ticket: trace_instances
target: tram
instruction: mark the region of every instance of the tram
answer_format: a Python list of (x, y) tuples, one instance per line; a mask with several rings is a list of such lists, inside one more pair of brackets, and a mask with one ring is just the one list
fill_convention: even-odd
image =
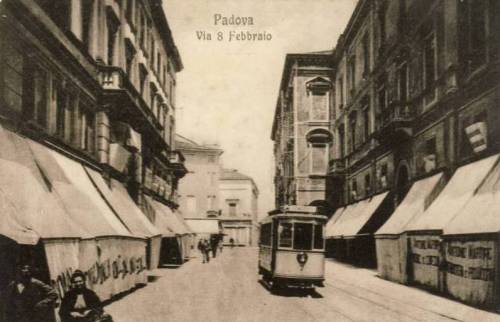
[(273, 289), (287, 287), (313, 288), (315, 286), (323, 286), (324, 276), (325, 245), (324, 238), (324, 227), (327, 220), (326, 216), (318, 215), (316, 207), (308, 206), (285, 206), (277, 210), (272, 211), (260, 224), (259, 252), (259, 273), (265, 283)]

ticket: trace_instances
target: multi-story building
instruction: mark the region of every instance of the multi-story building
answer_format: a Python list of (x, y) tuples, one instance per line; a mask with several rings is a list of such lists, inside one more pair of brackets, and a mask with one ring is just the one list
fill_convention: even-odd
[(258, 231), (258, 201), (259, 191), (253, 179), (235, 169), (223, 169), (218, 183), (221, 205), (220, 216), (218, 217), (224, 236), (223, 243), (229, 246), (231, 239), (234, 240), (234, 244), (244, 246), (252, 245), (256, 246)]
[[(488, 216), (477, 206), (468, 208), (466, 202), (473, 203), (478, 188), (489, 192), (488, 184), (496, 174), (494, 166), (498, 159), (488, 157), (499, 153), (500, 135), (494, 124), (500, 115), (497, 107), (500, 101), (499, 36), (500, 4), (495, 1), (474, 1), (360, 0), (333, 53), (332, 67), (336, 96), (332, 121), (335, 147), (328, 174), (327, 199), (337, 208), (327, 234), (331, 237), (335, 256), (376, 265), (377, 260), (381, 275), (402, 282), (416, 282), (444, 291), (463, 300), (482, 304), (493, 303), (495, 297), (477, 295), (485, 290), (476, 285), (466, 289), (457, 286), (461, 283), (470, 283), (473, 269), (474, 254), (458, 253), (454, 248), (467, 240), (468, 248), (477, 246), (472, 240), (486, 242), (486, 236), (499, 221)], [(466, 216), (471, 221), (490, 221), (479, 230), (464, 224)], [(492, 202), (489, 207), (500, 207), (499, 202)], [(377, 232), (377, 253), (373, 235)], [(499, 281), (487, 278), (491, 286)]]
[(334, 147), (331, 123), (334, 92), (331, 79), (331, 51), (298, 54), (290, 54), (286, 56), (274, 118), (271, 138), (274, 142), (276, 207), (284, 204), (297, 205), (324, 205), (325, 195), (325, 181), (329, 159)]
[[(2, 147), (17, 146), (14, 150), (2, 154), (2, 161), (11, 160), (30, 169), (46, 196), (39, 200), (34, 193), (38, 188), (23, 189), (7, 198), (28, 198), (18, 204), (23, 205), (40, 201), (34, 208), (42, 207), (43, 199), (52, 200), (59, 205), (67, 222), (73, 221), (84, 231), (72, 237), (131, 236), (140, 244), (144, 235), (165, 234), (167, 227), (152, 227), (162, 215), (155, 216), (154, 209), (167, 212), (177, 207), (175, 196), (178, 181), (186, 172), (181, 154), (175, 150), (175, 99), (176, 73), (182, 70), (183, 65), (159, 0), (133, 0), (115, 1), (93, 0), (5, 0), (0, 2), (0, 109), (2, 133)], [(130, 259), (130, 271), (135, 271), (136, 260), (157, 255), (144, 253), (146, 246), (131, 244), (126, 252), (114, 254), (130, 242), (110, 238), (108, 244), (96, 241), (99, 254), (78, 254), (54, 264), (50, 247), (46, 249), (49, 262), (51, 279), (64, 282), (65, 272), (79, 268), (93, 270), (89, 265), (120, 256), (124, 261)], [(105, 281), (113, 274), (103, 271), (100, 282), (90, 277), (91, 286), (96, 288), (103, 299), (109, 298), (107, 291), (114, 289)], [(59, 227), (54, 211), (47, 214), (46, 222), (52, 222), (55, 227)], [(40, 230), (41, 237), (66, 237), (64, 231), (45, 236)], [(7, 183), (8, 174), (4, 174), (0, 180), (0, 185)], [(146, 212), (149, 219), (139, 210), (136, 203)], [(158, 249), (156, 242), (147, 249)], [(122, 291), (125, 283), (113, 290)], [(69, 286), (61, 282), (61, 290)], [(76, 258), (87, 262), (74, 263)], [(100, 228), (111, 225), (109, 230)]]
[(223, 150), (214, 145), (203, 145), (177, 134), (176, 139), (176, 147), (185, 156), (185, 165), (188, 170), (187, 174), (179, 185), (179, 203), (181, 211), (185, 218), (201, 218), (214, 217), (219, 215), (219, 189), (218, 182), (221, 172), (220, 158), (223, 152)]

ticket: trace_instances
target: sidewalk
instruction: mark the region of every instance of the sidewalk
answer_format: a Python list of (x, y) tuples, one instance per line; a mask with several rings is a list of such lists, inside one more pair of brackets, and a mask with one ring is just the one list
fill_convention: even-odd
[(325, 269), (326, 283), (331, 285), (336, 288), (342, 289), (371, 301), (382, 303), (394, 310), (408, 313), (423, 314), (430, 312), (459, 321), (475, 321), (487, 322), (500, 321), (500, 315), (472, 307), (457, 301), (452, 300), (441, 296), (435, 295), (424, 290), (385, 280), (377, 276), (377, 271), (375, 270), (360, 268), (329, 259), (327, 259)]

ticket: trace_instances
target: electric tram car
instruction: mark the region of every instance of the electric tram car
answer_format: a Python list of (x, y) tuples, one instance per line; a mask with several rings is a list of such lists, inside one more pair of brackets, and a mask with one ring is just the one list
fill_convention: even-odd
[(313, 288), (315, 286), (323, 286), (324, 276), (325, 245), (324, 238), (324, 227), (327, 220), (326, 216), (317, 214), (316, 207), (306, 206), (285, 206), (280, 209), (270, 212), (268, 217), (263, 220), (260, 225), (259, 256), (259, 273), (265, 283), (273, 289), (287, 287)]

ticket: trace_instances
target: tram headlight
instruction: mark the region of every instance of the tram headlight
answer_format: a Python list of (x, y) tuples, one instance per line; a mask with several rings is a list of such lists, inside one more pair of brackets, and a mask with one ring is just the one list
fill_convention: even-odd
[(298, 253), (296, 258), (297, 260), (297, 261), (301, 267), (302, 269), (307, 262), (308, 260), (308, 254), (304, 252), (300, 252), (302, 253)]

